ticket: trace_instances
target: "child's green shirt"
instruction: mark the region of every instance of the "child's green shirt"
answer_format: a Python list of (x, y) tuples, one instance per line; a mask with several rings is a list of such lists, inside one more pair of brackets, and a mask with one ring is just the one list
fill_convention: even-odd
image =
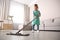
[(40, 11), (36, 10), (34, 10), (33, 13), (34, 17), (33, 18), (37, 17), (32, 23), (32, 25), (36, 24), (34, 25), (40, 25), (40, 18), (39, 20)]

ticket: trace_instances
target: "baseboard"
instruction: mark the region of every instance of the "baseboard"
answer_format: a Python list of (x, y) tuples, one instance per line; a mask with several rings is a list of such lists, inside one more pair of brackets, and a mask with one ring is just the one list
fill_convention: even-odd
[[(40, 30), (38, 31), (42, 31), (53, 32), (60, 32), (60, 30)], [(33, 31), (31, 30), (23, 30), (26, 31)], [(33, 30), (36, 31), (38, 30)]]
[(48, 31), (51, 32), (49, 31), (54, 32), (60, 32), (60, 30), (38, 30), (41, 31)]

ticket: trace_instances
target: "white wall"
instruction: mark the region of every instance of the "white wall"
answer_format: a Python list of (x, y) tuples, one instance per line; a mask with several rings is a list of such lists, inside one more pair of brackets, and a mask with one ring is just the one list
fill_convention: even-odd
[(60, 0), (39, 0), (34, 3), (30, 5), (30, 18), (31, 20), (33, 16), (32, 11), (35, 9), (33, 7), (36, 2), (39, 6), (39, 9), (41, 13), (41, 20), (44, 20), (57, 17), (60, 17)]

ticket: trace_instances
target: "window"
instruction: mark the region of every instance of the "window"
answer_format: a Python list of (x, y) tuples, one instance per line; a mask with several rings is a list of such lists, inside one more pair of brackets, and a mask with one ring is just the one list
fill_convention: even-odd
[(11, 1), (10, 5), (9, 16), (13, 16), (13, 22), (15, 23), (19, 23), (23, 24), (24, 22), (24, 5), (14, 1)]

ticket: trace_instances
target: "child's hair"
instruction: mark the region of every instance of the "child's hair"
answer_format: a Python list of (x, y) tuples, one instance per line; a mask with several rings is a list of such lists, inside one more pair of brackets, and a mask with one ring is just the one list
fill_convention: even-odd
[(34, 4), (34, 6), (38, 8), (38, 4)]

